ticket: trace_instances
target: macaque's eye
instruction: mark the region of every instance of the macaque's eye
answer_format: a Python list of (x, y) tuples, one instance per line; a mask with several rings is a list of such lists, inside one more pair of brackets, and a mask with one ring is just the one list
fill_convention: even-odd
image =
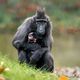
[(43, 21), (37, 21), (36, 24), (37, 27), (41, 27), (39, 26), (45, 27), (47, 24), (47, 22)]

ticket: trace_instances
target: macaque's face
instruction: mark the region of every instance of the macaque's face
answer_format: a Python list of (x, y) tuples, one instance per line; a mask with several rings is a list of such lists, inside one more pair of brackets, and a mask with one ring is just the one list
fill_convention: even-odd
[(46, 27), (47, 23), (44, 21), (38, 21), (36, 22), (37, 28), (37, 33), (40, 35), (44, 35), (46, 31)]
[(31, 42), (36, 42), (36, 38), (33, 36), (33, 32), (32, 32), (30, 33), (29, 33), (28, 37), (28, 41)]

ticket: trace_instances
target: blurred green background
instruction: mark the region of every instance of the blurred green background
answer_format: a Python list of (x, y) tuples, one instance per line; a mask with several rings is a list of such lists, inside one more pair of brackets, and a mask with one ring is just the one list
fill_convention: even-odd
[(0, 53), (4, 55), (7, 54), (10, 59), (17, 59), (17, 52), (15, 48), (13, 47), (11, 42), (14, 34), (15, 34), (17, 28), (24, 20), (26, 18), (35, 14), (36, 9), (38, 6), (42, 6), (46, 8), (46, 13), (49, 15), (53, 25), (53, 36), (54, 40), (52, 52), (54, 57), (56, 67), (57, 66), (80, 66), (80, 0), (0, 0)]

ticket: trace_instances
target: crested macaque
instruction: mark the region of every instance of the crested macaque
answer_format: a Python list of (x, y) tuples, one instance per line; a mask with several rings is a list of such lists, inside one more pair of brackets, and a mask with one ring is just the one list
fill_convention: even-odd
[[(17, 49), (18, 53), (18, 56), (19, 60), (22, 64), (24, 62), (34, 65), (36, 65), (37, 68), (41, 68), (42, 70), (46, 69), (48, 71), (52, 72), (54, 69), (54, 61), (52, 57), (51, 51), (52, 47), (52, 38), (53, 40), (52, 33), (52, 28), (51, 21), (50, 21), (48, 16), (46, 14), (44, 9), (42, 8), (38, 8), (36, 12), (36, 14), (31, 17), (27, 18), (21, 25), (18, 29), (14, 37), (12, 42), (13, 46)], [(34, 35), (35, 32), (36, 34), (34, 38), (32, 35), (32, 31)], [(29, 49), (30, 49), (31, 56), (30, 54), (29, 56), (28, 49)], [(31, 48), (27, 48), (29, 47), (28, 45), (32, 45), (30, 46)], [(36, 46), (37, 46), (37, 48), (33, 47)]]

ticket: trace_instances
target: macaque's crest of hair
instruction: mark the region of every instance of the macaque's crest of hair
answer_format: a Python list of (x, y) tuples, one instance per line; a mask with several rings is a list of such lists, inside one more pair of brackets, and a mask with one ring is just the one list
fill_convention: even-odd
[(38, 6), (36, 13), (37, 18), (45, 18), (45, 8), (39, 7)]

